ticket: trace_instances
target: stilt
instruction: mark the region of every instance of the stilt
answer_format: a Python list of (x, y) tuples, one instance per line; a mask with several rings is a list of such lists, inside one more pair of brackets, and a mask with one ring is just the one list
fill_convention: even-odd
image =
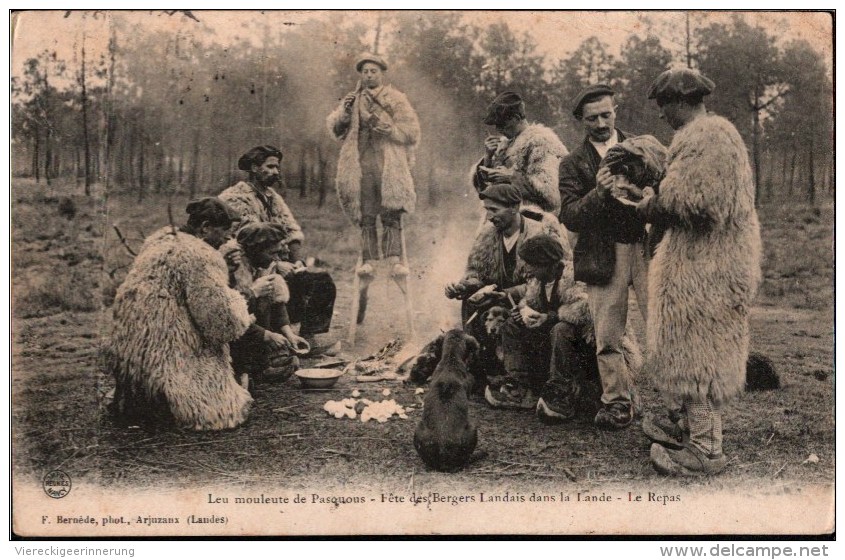
[(362, 254), (358, 259), (353, 274), (353, 298), (350, 317), (348, 337), (347, 340), (350, 346), (353, 346), (355, 342), (356, 332), (359, 321), (360, 297), (361, 297), (360, 288), (361, 282), (358, 274), (358, 270), (361, 266), (363, 262)]
[[(393, 277), (403, 295), (404, 300), (409, 340), (416, 340), (416, 335), (414, 324), (414, 310), (411, 298), (410, 287), (410, 273), (407, 275)], [(400, 235), (402, 258), (402, 263), (406, 270), (410, 271), (410, 267), (408, 261), (405, 236), (402, 222), (402, 218), (400, 215)]]

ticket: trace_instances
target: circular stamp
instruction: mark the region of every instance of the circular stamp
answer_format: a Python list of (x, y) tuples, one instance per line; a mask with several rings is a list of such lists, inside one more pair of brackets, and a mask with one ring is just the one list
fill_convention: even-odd
[(46, 474), (43, 480), (43, 487), (46, 494), (52, 498), (59, 499), (64, 497), (69, 494), (72, 486), (72, 482), (70, 476), (66, 473), (60, 470), (53, 470)]

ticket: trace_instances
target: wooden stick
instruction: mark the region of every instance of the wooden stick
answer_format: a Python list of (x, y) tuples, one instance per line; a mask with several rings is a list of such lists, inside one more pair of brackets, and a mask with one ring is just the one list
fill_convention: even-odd
[[(406, 317), (408, 325), (410, 340), (416, 340), (416, 334), (414, 326), (414, 311), (410, 291), (410, 273), (402, 281), (404, 289), (400, 283), (400, 291), (402, 291), (406, 309)], [(399, 221), (400, 231), (400, 239), (403, 265), (409, 270), (405, 235), (404, 230), (403, 217), (400, 213)]]
[(127, 251), (132, 257), (136, 257), (137, 253), (129, 246), (127, 241), (120, 230), (116, 224), (113, 224), (113, 228), (117, 234), (118, 238)]
[(353, 298), (350, 316), (349, 330), (348, 334), (347, 341), (350, 346), (354, 346), (355, 342), (358, 315), (360, 303), (360, 286), (361, 282), (358, 273), (358, 269), (362, 266), (363, 260), (363, 254), (360, 254), (355, 269), (353, 272)]

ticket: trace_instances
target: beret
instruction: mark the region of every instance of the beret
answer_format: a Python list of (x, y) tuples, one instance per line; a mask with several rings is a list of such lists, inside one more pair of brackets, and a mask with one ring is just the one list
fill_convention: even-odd
[(492, 125), (492, 126), (504, 124), (508, 119), (515, 115), (525, 116), (525, 107), (523, 99), (517, 92), (507, 91), (498, 95), (493, 101), (488, 108), (487, 113), (483, 121), (485, 125)]
[(367, 62), (371, 62), (375, 64), (380, 67), (383, 71), (387, 71), (388, 67), (387, 63), (384, 58), (376, 54), (370, 53), (363, 53), (357, 60), (355, 65), (356, 71), (361, 72), (362, 66)]
[(665, 99), (693, 97), (703, 97), (713, 92), (715, 88), (714, 82), (696, 70), (687, 68), (679, 68), (665, 71), (656, 78), (650, 87), (647, 94), (648, 99)]
[(509, 183), (496, 183), (487, 187), (479, 194), (479, 198), (483, 200), (487, 199), (507, 206), (514, 206), (520, 204), (523, 198), (522, 189), (517, 185)]
[(250, 171), (253, 164), (254, 165), (261, 165), (270, 157), (276, 156), (281, 163), (283, 155), (280, 149), (271, 145), (264, 145), (262, 146), (258, 146), (251, 149), (239, 158), (238, 163), (238, 169), (244, 171)]
[(616, 92), (609, 86), (605, 84), (594, 84), (583, 88), (573, 100), (572, 105), (573, 105), (572, 114), (579, 119), (582, 113), (582, 108), (584, 104), (591, 102), (601, 97), (609, 95), (613, 96)]
[(200, 199), (194, 200), (189, 202), (186, 207), (186, 213), (195, 221), (199, 223), (204, 221), (215, 227), (228, 227), (234, 222), (240, 221), (240, 215), (225, 202), (216, 197), (205, 197)]
[(531, 265), (538, 266), (543, 266), (560, 262), (564, 259), (564, 250), (559, 240), (547, 234), (542, 234), (527, 239), (519, 248), (519, 255), (522, 260)]
[(669, 151), (655, 138), (649, 135), (642, 135), (629, 138), (611, 147), (601, 162), (601, 166), (607, 166), (613, 174), (620, 174), (626, 176), (635, 186), (642, 187), (659, 183), (665, 174), (665, 169)]
[(285, 239), (285, 233), (282, 227), (277, 224), (263, 222), (247, 224), (238, 231), (236, 238), (238, 244), (245, 248), (276, 244)]

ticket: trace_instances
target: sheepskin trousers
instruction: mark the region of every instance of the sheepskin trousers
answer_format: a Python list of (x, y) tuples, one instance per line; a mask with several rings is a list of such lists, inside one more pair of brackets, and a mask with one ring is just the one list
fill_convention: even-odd
[(626, 331), (628, 308), (629, 287), (633, 285), (638, 305), (645, 321), (647, 314), (647, 266), (642, 242), (627, 244), (615, 243), (615, 265), (613, 274), (609, 283), (603, 286), (587, 285), (587, 291), (590, 308), (594, 323), (596, 342), (596, 353), (603, 392), (601, 399), (602, 403), (609, 404), (616, 402), (628, 404), (632, 402), (633, 389), (628, 380), (632, 377), (625, 372), (627, 367), (623, 354), (623, 337)]
[(722, 423), (720, 410), (709, 398), (704, 400), (700, 399), (688, 399), (684, 400), (685, 423), (682, 427), (688, 430), (690, 438), (690, 443), (706, 454), (712, 456), (722, 455)]
[(380, 215), (382, 224), (382, 233), (381, 254), (386, 258), (395, 256), (401, 258), (401, 210), (391, 210), (383, 208), (381, 194), (382, 166), (365, 155), (362, 158), (362, 171), (360, 199), (362, 238), (362, 252), (364, 261), (379, 259), (379, 247), (376, 220)]
[(594, 359), (594, 350), (584, 342), (573, 325), (565, 322), (550, 322), (533, 329), (517, 323), (510, 317), (502, 327), (502, 342), (504, 367), (508, 375), (514, 378), (521, 384), (539, 393), (545, 382), (557, 384), (563, 389), (569, 389), (573, 383), (584, 384), (589, 375), (590, 369), (588, 361)]

